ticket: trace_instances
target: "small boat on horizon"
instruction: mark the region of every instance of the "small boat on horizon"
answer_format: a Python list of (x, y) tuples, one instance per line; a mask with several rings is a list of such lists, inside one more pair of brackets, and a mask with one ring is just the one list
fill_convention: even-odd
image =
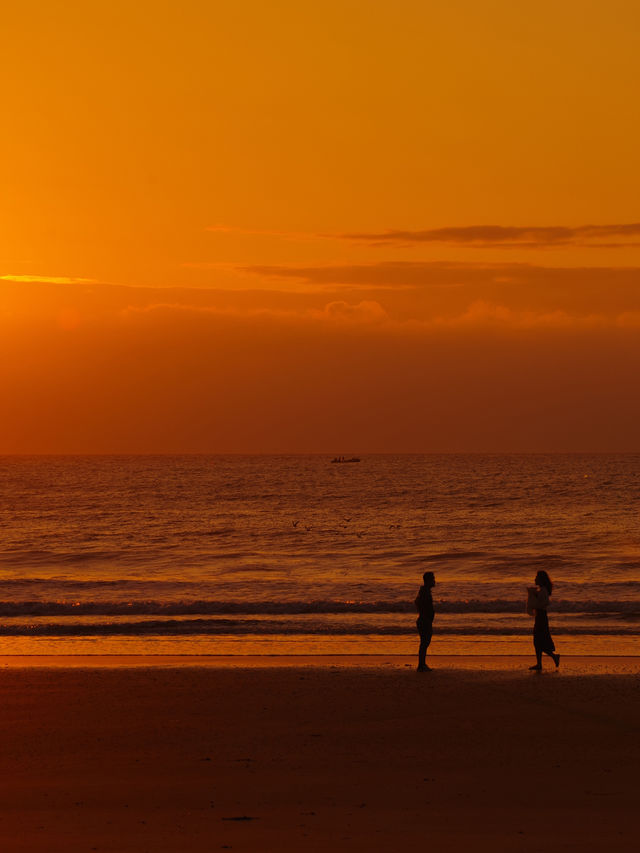
[(362, 461), (357, 457), (348, 457), (341, 456), (331, 459), (332, 464), (354, 463)]

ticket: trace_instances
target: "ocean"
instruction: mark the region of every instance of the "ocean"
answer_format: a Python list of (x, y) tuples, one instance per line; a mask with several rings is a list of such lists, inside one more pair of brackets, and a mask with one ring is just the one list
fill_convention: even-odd
[(549, 618), (558, 650), (565, 654), (634, 655), (640, 651), (640, 455), (373, 455), (338, 465), (328, 456), (102, 456), (0, 457), (0, 655), (132, 655), (414, 654), (417, 648), (414, 600), (425, 569), (436, 574), (433, 654), (531, 654), (531, 623), (525, 611), (526, 589), (539, 569), (547, 569), (555, 584)]

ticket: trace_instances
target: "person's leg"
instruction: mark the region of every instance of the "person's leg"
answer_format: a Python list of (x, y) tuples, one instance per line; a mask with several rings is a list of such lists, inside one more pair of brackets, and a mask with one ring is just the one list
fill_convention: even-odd
[(420, 636), (420, 640), (418, 658), (418, 669), (421, 670), (426, 669), (426, 654), (428, 646), (428, 643), (426, 639), (425, 634), (421, 632)]
[(426, 663), (426, 654), (432, 638), (432, 631), (431, 626), (426, 624), (422, 620), (418, 619), (417, 625), (420, 637), (420, 641), (418, 657), (418, 671), (425, 671), (429, 669)]
[(554, 663), (557, 669), (559, 667), (560, 659), (560, 655), (555, 652), (555, 649), (545, 649), (544, 652), (553, 659)]
[(530, 670), (542, 670), (542, 650), (537, 646), (535, 647), (536, 661), (536, 665), (530, 667)]
[(423, 628), (423, 624), (421, 618), (418, 618), (416, 622), (416, 627), (419, 634), (420, 640), (418, 654), (418, 670), (421, 670), (425, 666), (426, 646), (424, 642)]

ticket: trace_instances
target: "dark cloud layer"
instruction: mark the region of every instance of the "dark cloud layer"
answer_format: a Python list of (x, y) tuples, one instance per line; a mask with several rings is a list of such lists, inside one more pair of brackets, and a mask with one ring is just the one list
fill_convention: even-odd
[[(380, 232), (347, 233), (340, 235), (341, 239), (370, 243), (374, 245), (408, 245), (424, 243), (442, 243), (473, 247), (505, 246), (514, 245), (521, 247), (548, 247), (568, 245), (592, 245), (604, 248), (612, 248), (629, 245), (629, 241), (640, 236), (640, 222), (627, 224), (591, 225), (573, 227), (559, 226), (533, 226), (511, 227), (495, 225), (477, 225), (461, 227), (449, 227), (421, 230), (391, 230)], [(618, 238), (613, 243), (610, 238)]]

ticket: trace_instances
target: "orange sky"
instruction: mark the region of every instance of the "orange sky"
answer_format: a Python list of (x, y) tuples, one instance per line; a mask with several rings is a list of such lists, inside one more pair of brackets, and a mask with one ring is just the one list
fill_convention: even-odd
[(640, 67), (640, 7), (625, 0), (520, 3), (492, 0), (299, 3), (295, 0), (185, 0), (181, 3), (24, 0), (3, 13), (0, 247), (0, 452), (286, 452), (639, 450), (637, 377), (640, 367), (640, 137), (635, 91)]

